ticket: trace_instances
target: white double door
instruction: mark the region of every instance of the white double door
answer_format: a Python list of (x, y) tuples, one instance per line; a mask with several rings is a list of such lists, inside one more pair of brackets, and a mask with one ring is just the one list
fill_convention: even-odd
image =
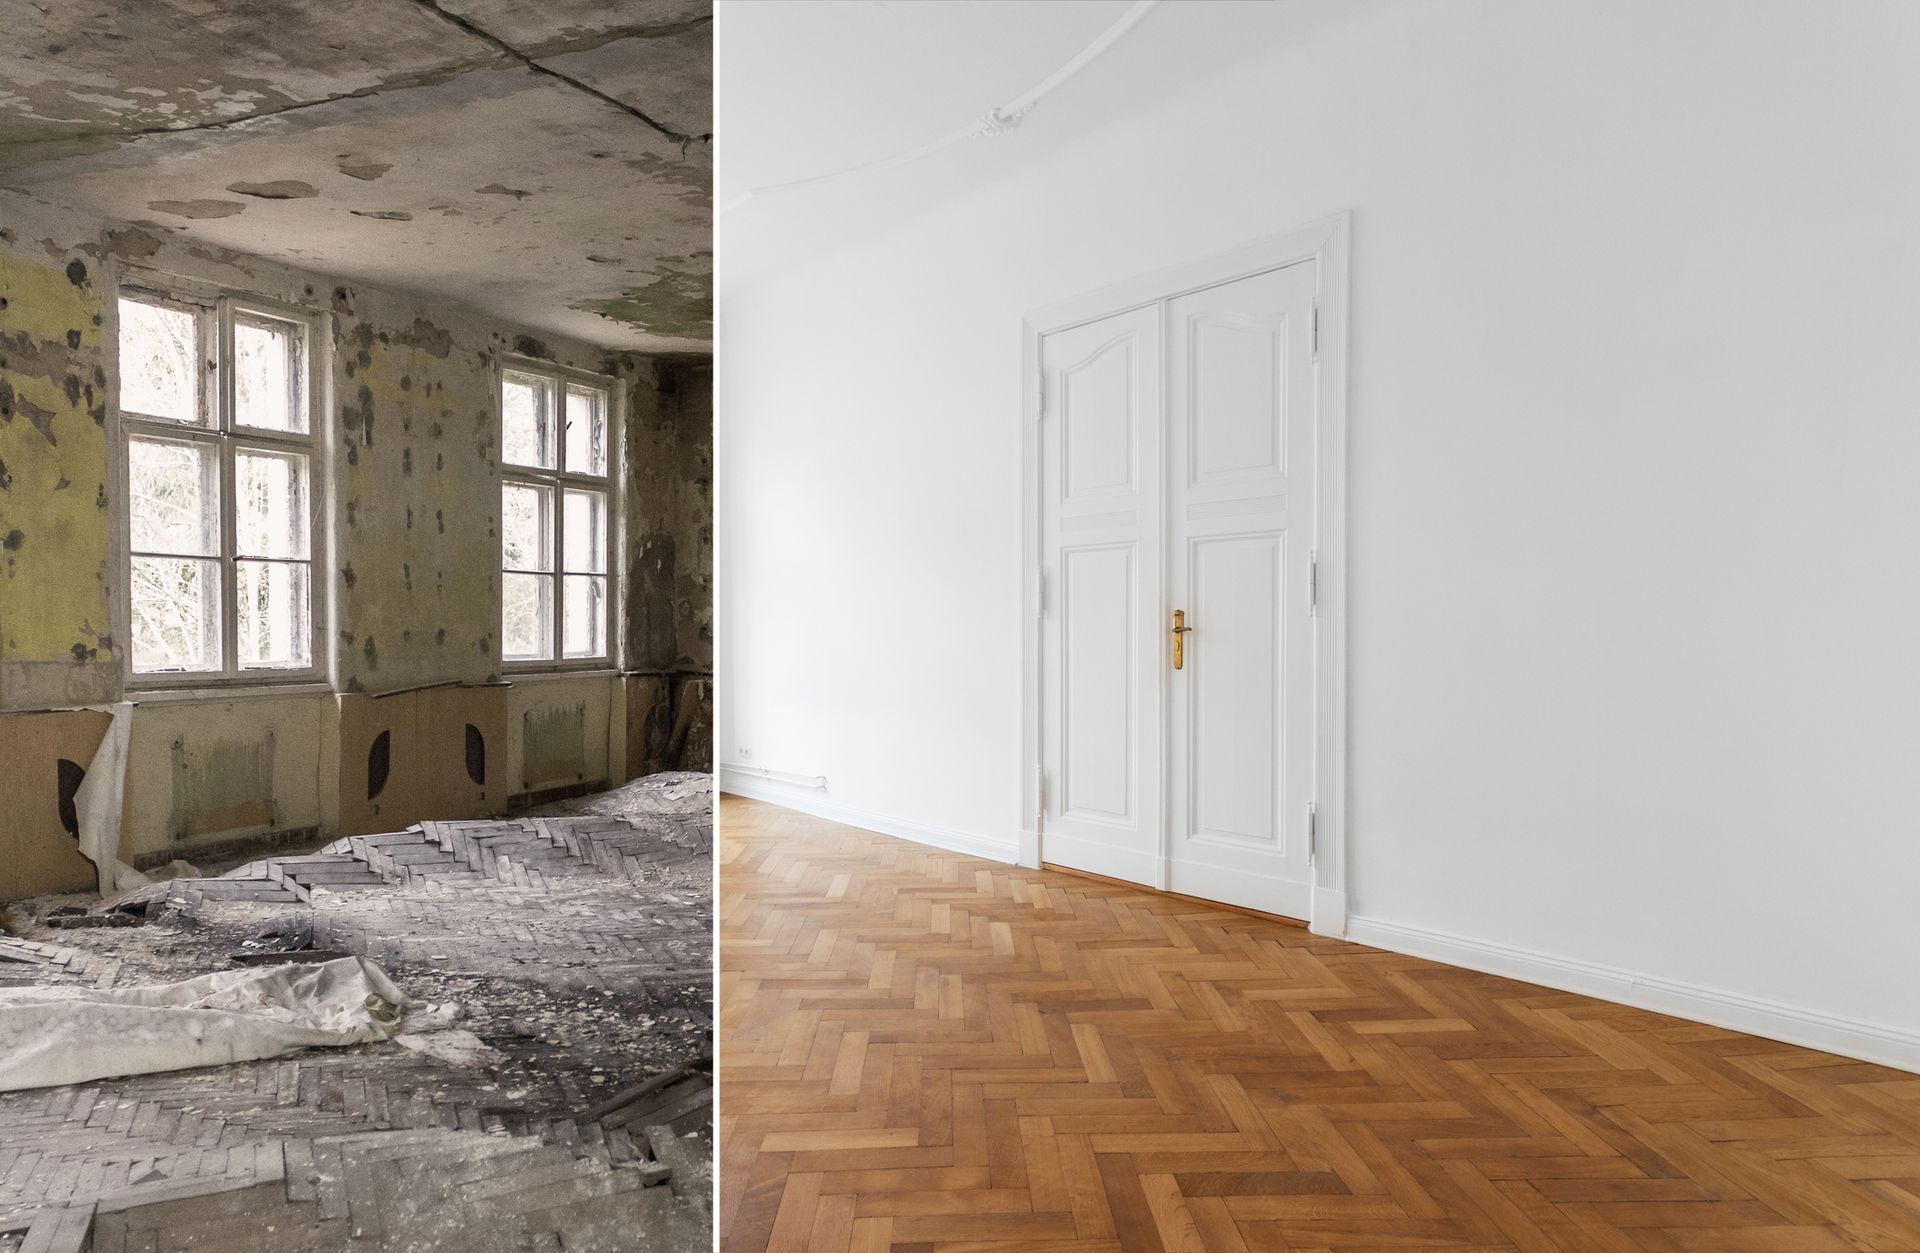
[[(1046, 862), (1292, 917), (1309, 917), (1314, 750), (1313, 533), (1316, 515), (1314, 263), (1309, 261), (1191, 292), (1042, 337), (1042, 858)], [(1176, 636), (1176, 612), (1189, 630)]]

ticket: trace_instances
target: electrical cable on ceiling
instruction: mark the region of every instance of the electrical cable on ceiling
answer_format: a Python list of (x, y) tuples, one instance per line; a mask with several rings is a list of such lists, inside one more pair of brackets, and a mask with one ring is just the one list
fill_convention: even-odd
[(1140, 23), (1162, 0), (1137, 0), (1124, 14), (1090, 43), (1035, 86), (962, 128), (909, 150), (883, 158), (815, 176), (749, 189), (720, 206), (717, 212), (725, 214), (756, 198), (816, 185), (841, 178), (906, 164), (970, 139), (996, 136), (1013, 130), (1041, 100), (1091, 63)]

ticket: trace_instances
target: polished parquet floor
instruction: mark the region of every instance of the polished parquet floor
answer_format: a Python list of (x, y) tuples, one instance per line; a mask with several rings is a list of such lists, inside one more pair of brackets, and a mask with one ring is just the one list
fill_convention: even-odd
[(1270, 920), (1056, 872), (1032, 872), (919, 846), (735, 797), (721, 806), (721, 1249), (726, 1250), (1274, 1250), (1537, 1249), (1819, 1253), (1826, 1250), (1920, 1250), (1920, 1076), (1321, 937)]

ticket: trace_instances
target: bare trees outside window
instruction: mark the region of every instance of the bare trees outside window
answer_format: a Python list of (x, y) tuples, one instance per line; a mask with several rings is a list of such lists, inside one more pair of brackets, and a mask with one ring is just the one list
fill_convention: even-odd
[(310, 394), (310, 324), (303, 315), (227, 298), (199, 302), (145, 293), (124, 295), (118, 302), (121, 422), (126, 444), (132, 668), (143, 683), (247, 677), (255, 679), (303, 675), (314, 669), (312, 552), (313, 454)]
[(589, 661), (608, 658), (609, 557), (610, 389), (605, 383), (577, 380), (560, 373), (527, 368), (510, 368), (502, 374), (503, 525), (502, 626), (503, 656), (508, 663)]

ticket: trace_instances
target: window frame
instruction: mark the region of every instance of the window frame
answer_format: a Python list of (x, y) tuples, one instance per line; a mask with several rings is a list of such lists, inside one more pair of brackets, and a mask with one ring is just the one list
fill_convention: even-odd
[[(116, 479), (122, 517), (117, 524), (124, 683), (130, 693), (178, 693), (192, 690), (311, 686), (325, 681), (330, 668), (324, 651), (329, 587), (326, 526), (329, 474), (325, 377), (325, 313), (271, 298), (143, 273), (116, 284), (111, 307), (110, 345), (115, 369), (111, 410), (115, 420)], [(219, 470), (218, 551), (212, 558), (221, 574), (219, 601), (220, 666), (212, 670), (142, 671), (135, 667), (133, 586), (132, 443), (136, 438), (181, 443), (211, 450)], [(308, 664), (300, 667), (244, 667), (240, 664), (237, 469), (239, 454), (249, 451), (305, 457), (307, 469)], [(197, 385), (195, 423), (143, 416), (122, 406), (119, 307), (122, 299), (190, 312), (196, 319)], [(241, 425), (237, 419), (233, 360), (235, 320), (247, 316), (297, 326), (302, 341), (299, 367), (307, 429), (302, 433)], [(301, 564), (297, 558), (244, 558), (258, 563)]]
[[(621, 419), (625, 390), (619, 378), (531, 358), (503, 355), (494, 369), (495, 430), (499, 438), (500, 494), (499, 556), (495, 564), (501, 575), (496, 598), (497, 657), (502, 673), (525, 677), (545, 673), (618, 673), (622, 646), (620, 614), (620, 564), (623, 511), (619, 486), (624, 469), (625, 424)], [(565, 656), (565, 493), (570, 490), (594, 491), (604, 498), (606, 523), (603, 653), (589, 657)], [(505, 386), (509, 373), (539, 377), (552, 385), (556, 408), (552, 433), (554, 469), (532, 467), (510, 462), (505, 455)], [(506, 577), (508, 573), (537, 574), (550, 580), (550, 657), (513, 659), (506, 654), (504, 611)], [(547, 538), (552, 549), (549, 571), (508, 570), (505, 563), (504, 492), (511, 484), (546, 490), (551, 504)], [(566, 398), (569, 384), (596, 389), (605, 399), (605, 472), (597, 475), (566, 468)]]

